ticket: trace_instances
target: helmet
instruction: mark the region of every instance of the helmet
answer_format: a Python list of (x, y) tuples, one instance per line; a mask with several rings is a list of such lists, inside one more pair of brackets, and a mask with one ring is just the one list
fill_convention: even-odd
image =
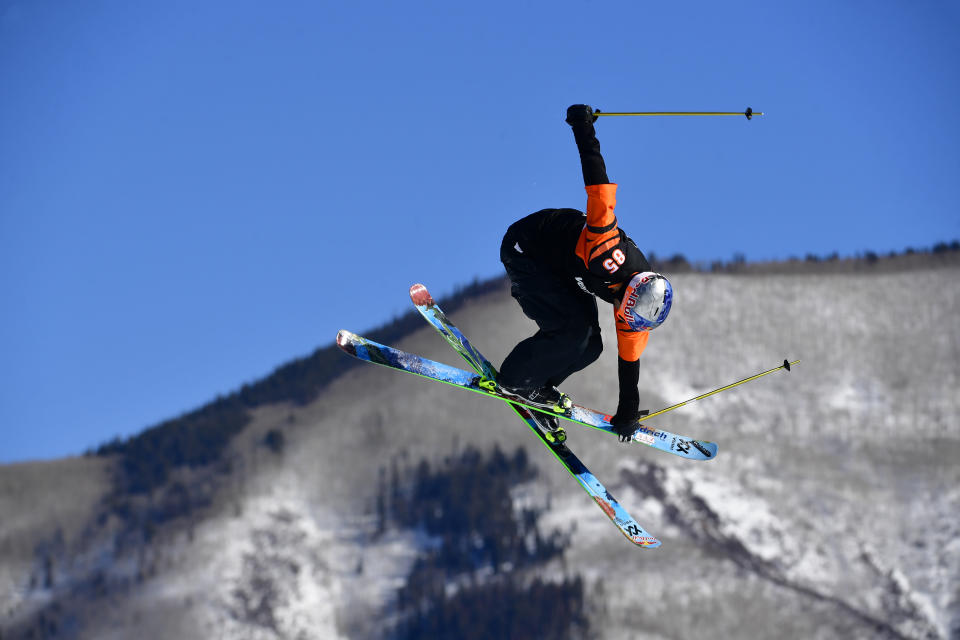
[(643, 272), (634, 275), (625, 288), (619, 312), (628, 325), (635, 331), (648, 331), (657, 327), (666, 319), (671, 307), (673, 294), (672, 287), (665, 277), (658, 273), (650, 272)]

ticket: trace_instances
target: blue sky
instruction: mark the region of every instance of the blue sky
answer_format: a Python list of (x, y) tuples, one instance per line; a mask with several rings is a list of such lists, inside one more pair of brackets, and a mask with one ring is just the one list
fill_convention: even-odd
[(567, 105), (584, 101), (605, 110), (743, 110), (747, 105), (767, 115), (757, 118), (607, 118), (597, 124), (610, 178), (618, 183), (619, 221), (645, 251), (706, 261), (744, 254), (749, 260), (924, 247), (960, 237), (960, 38), (960, 5), (954, 2), (482, 2), (158, 2), (2, 0), (0, 15), (0, 462), (67, 456), (181, 414), (332, 341), (339, 327), (362, 332), (408, 309), (408, 285), (421, 280), (441, 295), (476, 277), (499, 275), (498, 244), (507, 225), (532, 211), (551, 206), (582, 207), (585, 200), (575, 146), (563, 118)]

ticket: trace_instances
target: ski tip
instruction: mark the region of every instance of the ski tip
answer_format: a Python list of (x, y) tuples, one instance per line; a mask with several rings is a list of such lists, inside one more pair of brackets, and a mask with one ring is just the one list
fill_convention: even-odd
[(704, 457), (699, 459), (712, 460), (716, 458), (719, 448), (717, 444), (712, 442), (706, 441), (690, 440), (690, 444), (698, 450)]
[(351, 342), (356, 335), (346, 330), (339, 330), (337, 336), (337, 344), (341, 347)]
[(426, 287), (422, 284), (417, 283), (412, 286), (409, 291), (411, 300), (415, 305), (422, 306), (429, 306), (435, 303)]

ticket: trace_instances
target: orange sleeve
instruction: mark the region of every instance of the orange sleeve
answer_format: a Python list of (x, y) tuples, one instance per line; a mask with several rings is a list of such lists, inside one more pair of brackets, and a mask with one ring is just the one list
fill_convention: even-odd
[(649, 336), (649, 331), (634, 331), (624, 322), (618, 317), (615, 309), (614, 313), (619, 357), (626, 361), (637, 361), (643, 352), (647, 344)]
[(619, 243), (619, 231), (614, 211), (616, 203), (616, 184), (597, 184), (585, 186), (588, 197), (586, 213), (587, 217), (586, 224), (580, 235), (576, 248), (576, 253), (583, 261), (585, 266), (589, 269), (589, 264), (592, 259)]

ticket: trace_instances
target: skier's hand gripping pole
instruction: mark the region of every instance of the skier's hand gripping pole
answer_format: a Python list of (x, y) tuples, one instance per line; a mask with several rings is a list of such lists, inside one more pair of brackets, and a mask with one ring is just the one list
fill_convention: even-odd
[(634, 413), (632, 417), (625, 416), (621, 417), (619, 413), (611, 419), (611, 423), (614, 427), (614, 431), (619, 437), (619, 441), (622, 443), (630, 442), (639, 425), (639, 420), (649, 414), (649, 410), (641, 410)]

